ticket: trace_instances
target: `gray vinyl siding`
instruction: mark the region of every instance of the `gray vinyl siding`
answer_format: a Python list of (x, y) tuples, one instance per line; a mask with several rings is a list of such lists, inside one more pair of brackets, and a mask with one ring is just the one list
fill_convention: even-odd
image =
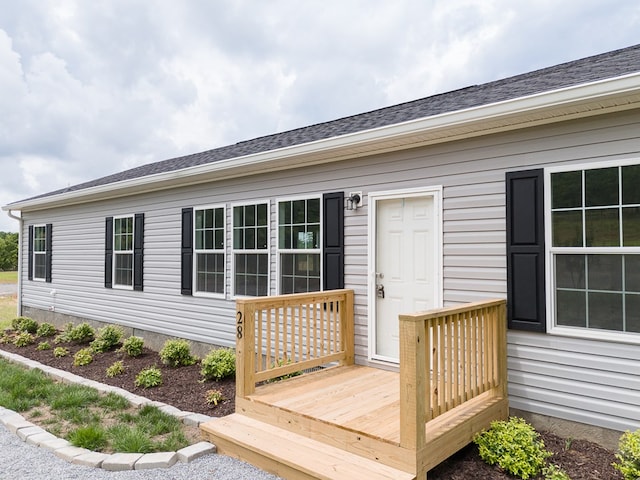
[[(363, 191), (363, 208), (345, 212), (345, 285), (355, 290), (356, 352), (358, 363), (367, 363), (368, 316), (368, 192), (442, 185), (443, 191), (443, 298), (446, 305), (506, 296), (505, 171), (568, 164), (640, 157), (640, 116), (634, 111), (547, 126), (332, 163), (147, 194), (78, 206), (25, 214), (24, 237), (30, 224), (53, 223), (53, 283), (28, 281), (23, 270), (23, 304), (47, 310), (55, 302), (55, 311), (227, 346), (234, 345), (234, 304), (230, 296), (231, 252), (230, 204), (271, 200), (271, 293), (276, 293), (276, 199), (341, 191)], [(512, 332), (509, 337), (510, 405), (536, 413), (549, 414), (619, 430), (640, 427), (640, 387), (636, 373), (640, 370), (639, 346)], [(180, 296), (180, 213), (182, 208), (223, 203), (227, 205), (227, 299)], [(104, 218), (109, 215), (145, 213), (144, 266), (144, 292), (138, 292), (103, 288), (104, 240)], [(23, 260), (26, 267), (26, 243), (23, 239)]]

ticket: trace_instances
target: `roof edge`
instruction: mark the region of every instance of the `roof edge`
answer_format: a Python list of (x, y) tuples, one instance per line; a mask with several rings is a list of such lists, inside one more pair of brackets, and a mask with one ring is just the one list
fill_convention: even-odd
[[(431, 143), (441, 143), (467, 137), (485, 135), (501, 131), (560, 121), (567, 118), (608, 113), (613, 109), (636, 108), (640, 103), (640, 98), (625, 102), (624, 98), (633, 94), (640, 95), (640, 72), (629, 74), (464, 109), (305, 143), (180, 169), (53, 195), (15, 202), (2, 206), (2, 210), (35, 210), (94, 201), (205, 182), (317, 164), (334, 162), (348, 158), (410, 148)], [(595, 101), (619, 97), (619, 102), (608, 107)], [(535, 120), (532, 113), (549, 111), (549, 115)], [(399, 147), (396, 142), (392, 147), (388, 142), (403, 138), (407, 143)], [(575, 107), (572, 113), (565, 111), (568, 106)], [(431, 140), (424, 139), (427, 133), (431, 134)], [(461, 127), (467, 132), (461, 134)]]

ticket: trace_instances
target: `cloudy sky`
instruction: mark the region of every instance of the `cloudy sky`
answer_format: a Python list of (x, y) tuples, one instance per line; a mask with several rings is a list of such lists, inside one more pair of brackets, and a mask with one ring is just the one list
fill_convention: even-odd
[[(640, 2), (633, 0), (127, 0), (0, 0), (0, 201), (2, 205), (146, 163), (213, 148), (246, 139), (340, 117), (504, 77), (640, 43)], [(17, 223), (1, 212), (0, 231), (16, 231)]]

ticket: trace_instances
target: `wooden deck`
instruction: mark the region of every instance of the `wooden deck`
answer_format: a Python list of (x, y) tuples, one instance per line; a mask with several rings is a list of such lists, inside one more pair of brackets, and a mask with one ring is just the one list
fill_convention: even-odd
[[(239, 382), (235, 414), (201, 425), (203, 436), (215, 444), (221, 453), (241, 458), (287, 479), (407, 479), (425, 478), (426, 472), (470, 442), (475, 434), (488, 426), (492, 420), (506, 418), (508, 411), (505, 361), (503, 300), (478, 307), (446, 309), (401, 319), (402, 330), (415, 330), (420, 337), (402, 342), (400, 372), (355, 365), (348, 361), (341, 361), (340, 349), (324, 352), (333, 359), (318, 371), (271, 383), (262, 381), (267, 373), (257, 373), (269, 362), (261, 361), (265, 354), (238, 362), (252, 365), (251, 382)], [(306, 365), (317, 362), (300, 353), (309, 342), (280, 336), (282, 351), (272, 351), (272, 358), (288, 358), (287, 364), (274, 364), (272, 369), (280, 374), (293, 372), (291, 358)], [(300, 322), (290, 317), (284, 323), (289, 332), (314, 331), (314, 327), (306, 323), (310, 313), (305, 309)], [(336, 339), (332, 332), (351, 330), (340, 325), (349, 318), (338, 316), (329, 328), (334, 345), (348, 346), (348, 338)], [(272, 326), (248, 326), (243, 313), (243, 336), (248, 327), (254, 332), (272, 330)], [(322, 297), (323, 311), (349, 313), (349, 308), (327, 308)], [(289, 356), (292, 342), (299, 353)], [(297, 329), (291, 327), (297, 323), (308, 327)], [(327, 336), (316, 330), (314, 337)], [(253, 318), (267, 317), (250, 313)], [(351, 349), (344, 348), (347, 357)], [(331, 323), (319, 320), (325, 326)]]

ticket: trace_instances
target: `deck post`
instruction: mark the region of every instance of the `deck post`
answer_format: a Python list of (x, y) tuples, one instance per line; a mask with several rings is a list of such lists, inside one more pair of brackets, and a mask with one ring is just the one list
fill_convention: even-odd
[(251, 302), (245, 302), (245, 299), (238, 299), (236, 302), (237, 307), (236, 318), (236, 396), (242, 399), (255, 392), (255, 307)]
[(354, 294), (353, 290), (345, 290), (345, 298), (341, 303), (341, 332), (340, 339), (343, 343), (344, 357), (340, 362), (341, 365), (353, 365), (355, 362), (355, 350), (354, 327)]
[(400, 355), (400, 445), (404, 448), (418, 452), (422, 451), (426, 443), (425, 425), (426, 393), (426, 371), (427, 359), (426, 348), (427, 344), (425, 324), (421, 319), (408, 315), (399, 315)]

